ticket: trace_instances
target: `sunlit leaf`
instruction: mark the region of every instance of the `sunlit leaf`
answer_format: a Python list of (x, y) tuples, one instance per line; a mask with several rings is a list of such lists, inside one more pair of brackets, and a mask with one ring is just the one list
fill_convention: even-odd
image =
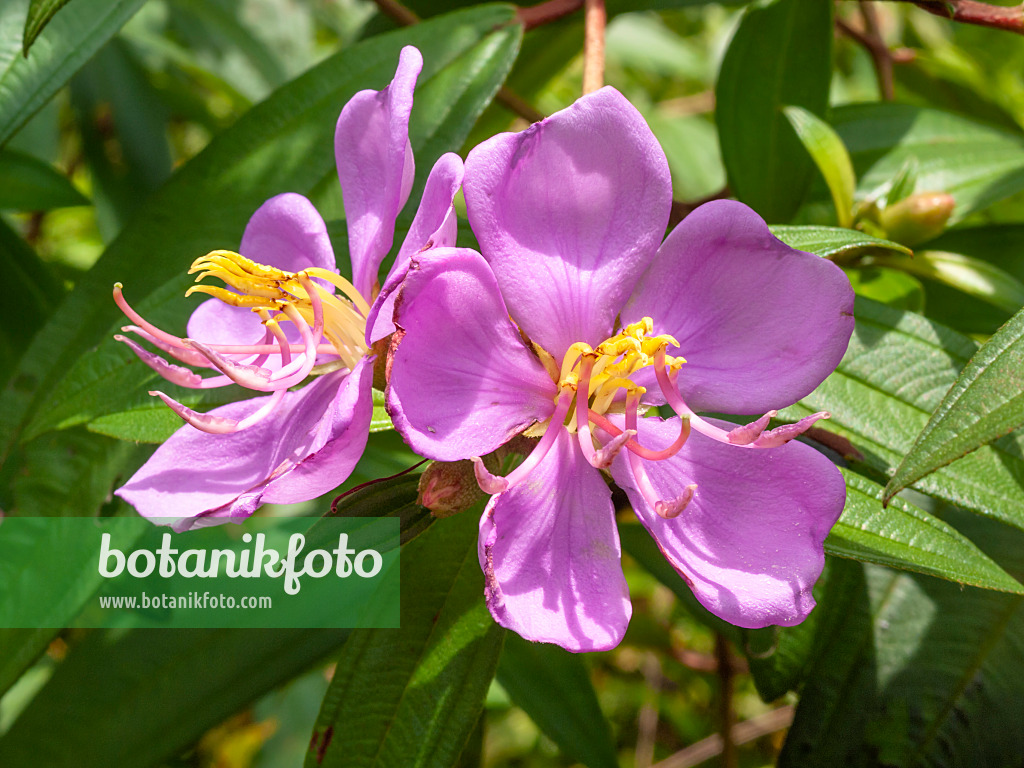
[(783, 111), (824, 178), (831, 194), (835, 206), (838, 222), (841, 227), (850, 227), (853, 222), (853, 209), (856, 180), (850, 158), (842, 141), (829, 124), (801, 107), (787, 106)]
[(939, 468), (951, 463), (1024, 423), (1024, 310), (1022, 310), (980, 348), (967, 364), (936, 410), (891, 478), (885, 490), (886, 499)]

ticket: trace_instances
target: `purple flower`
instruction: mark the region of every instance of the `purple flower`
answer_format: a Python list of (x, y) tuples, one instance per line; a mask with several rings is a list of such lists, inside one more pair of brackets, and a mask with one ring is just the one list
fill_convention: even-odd
[[(187, 421), (117, 493), (145, 516), (181, 529), (244, 519), (263, 503), (291, 503), (315, 498), (339, 485), (351, 472), (365, 448), (372, 411), (373, 358), (370, 344), (392, 330), (382, 296), (371, 308), (379, 266), (392, 245), (396, 217), (409, 196), (415, 171), (407, 127), (422, 59), (415, 47), (403, 49), (394, 81), (382, 91), (361, 91), (344, 106), (335, 133), (335, 153), (344, 199), (353, 272), (352, 284), (339, 275), (324, 221), (309, 200), (295, 193), (276, 196), (259, 208), (246, 226), (239, 253), (216, 251), (196, 261), (190, 271), (222, 280), (227, 288), (202, 284), (189, 289), (214, 296), (195, 310), (188, 323), (187, 338), (173, 336), (147, 322), (126, 303), (118, 284), (114, 299), (135, 325), (124, 328), (184, 363), (215, 374), (205, 378), (189, 368), (171, 363), (124, 336), (116, 336), (165, 378), (184, 387), (205, 388), (235, 384), (269, 394), (198, 413), (160, 392), (154, 392)], [(452, 201), (463, 177), (460, 157), (444, 155), (431, 171), (422, 202), (394, 267), (402, 273), (411, 254), (426, 247), (453, 245), (456, 235)], [(290, 390), (313, 374), (319, 374), (301, 390)]]
[[(688, 217), (661, 243), (672, 205), (669, 171), (662, 149), (637, 111), (617, 91), (606, 87), (521, 133), (496, 136), (472, 150), (466, 162), (465, 193), (469, 218), (483, 252), (446, 248), (414, 260), (397, 301), (388, 403), (396, 426), (416, 451), (442, 461), (481, 457), (520, 433), (541, 438), (525, 461), (505, 477), (492, 476), (477, 460), (478, 480), (491, 497), (480, 523), (479, 554), (490, 612), (499, 623), (532, 640), (556, 643), (572, 651), (609, 649), (620, 642), (631, 614), (609, 486), (599, 469), (607, 469), (661, 549), (704, 607), (743, 627), (798, 624), (814, 606), (811, 590), (824, 565), (823, 540), (843, 509), (846, 487), (835, 465), (809, 446), (789, 441), (825, 413), (765, 432), (771, 413), (810, 393), (839, 363), (853, 329), (853, 293), (842, 271), (826, 260), (790, 248), (775, 238), (754, 211), (734, 201), (709, 202)], [(743, 427), (696, 415), (705, 411), (766, 415)], [(679, 416), (638, 418), (642, 409), (667, 403)]]

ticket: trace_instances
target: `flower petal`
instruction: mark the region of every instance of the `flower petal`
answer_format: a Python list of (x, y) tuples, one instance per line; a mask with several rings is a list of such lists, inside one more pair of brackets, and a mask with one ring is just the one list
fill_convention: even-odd
[(322, 415), (315, 428), (314, 440), (308, 451), (307, 457), (301, 460), (289, 471), (269, 483), (263, 499), (264, 503), (294, 503), (314, 498), (330, 491), (347, 479), (363, 454), (367, 441), (372, 414), (373, 358), (363, 358), (346, 377), (342, 372), (330, 375), (345, 377), (332, 399), (330, 386), (318, 395), (318, 403), (311, 396), (302, 407), (314, 410), (321, 409)]
[[(188, 321), (187, 328), (187, 336), (209, 345), (238, 345), (263, 343), (266, 333), (266, 328), (257, 315), (248, 309), (233, 307), (216, 298), (211, 298), (200, 304), (193, 312)], [(292, 324), (283, 324), (281, 328), (287, 328)]]
[(637, 277), (653, 257), (665, 231), (671, 206), (671, 185), (668, 165), (661, 147), (639, 113), (616, 90), (606, 87), (576, 101), (573, 105), (519, 133), (504, 133), (489, 139), (471, 151), (466, 162), (465, 194), (469, 219), (484, 254), (494, 270), (513, 317), (532, 340), (560, 359), (572, 343), (582, 340), (594, 346), (611, 335), (614, 320), (629, 296)]
[(239, 253), (250, 260), (291, 272), (298, 272), (313, 266), (337, 272), (336, 260), (326, 225), (318, 211), (308, 199), (296, 193), (284, 193), (269, 199), (250, 218), (242, 237)]
[(553, 448), (524, 481), (490, 500), (480, 523), (479, 556), (485, 575), (485, 593), (490, 611), (498, 623), (530, 640), (555, 643), (573, 652), (607, 650), (620, 643), (631, 615), (631, 605), (620, 561), (621, 552), (610, 491), (599, 473), (585, 461), (572, 436), (561, 426)]
[(453, 247), (456, 243), (456, 218), (453, 202), (463, 179), (463, 164), (461, 158), (453, 153), (447, 153), (439, 159), (430, 172), (417, 213), (384, 285), (371, 308), (367, 321), (367, 343), (371, 344), (393, 333), (395, 329), (392, 319), (397, 290), (407, 272), (410, 258), (429, 244), (432, 248)]
[(353, 284), (364, 297), (370, 297), (381, 261), (390, 249), (393, 241), (395, 219), (408, 198), (414, 175), (414, 164), (408, 136), (408, 126), (416, 80), (422, 68), (422, 57), (417, 49), (407, 46), (402, 50), (394, 80), (381, 91), (365, 90), (356, 94), (343, 108), (335, 131), (335, 151), (338, 174), (343, 194), (353, 272)]
[(535, 422), (550, 417), (558, 389), (540, 362), (523, 343), (506, 310), (492, 271), (478, 253), (465, 249), (438, 249), (422, 260), (414, 260), (396, 303), (397, 346), (393, 349), (387, 399), (393, 422), (414, 451), (436, 460), (457, 460), (487, 454)]
[[(803, 621), (815, 605), (811, 590), (824, 565), (823, 541), (845, 506), (845, 485), (840, 471), (824, 456), (806, 444), (795, 441), (773, 449), (755, 450), (720, 444), (694, 431), (683, 449), (670, 460), (643, 463), (654, 490), (665, 498), (677, 498), (690, 483), (698, 485), (693, 499), (679, 516), (668, 520), (657, 515), (638, 490), (626, 455), (618, 456), (611, 471), (616, 483), (625, 490), (640, 520), (656, 540), (663, 554), (692, 588), (697, 599), (714, 614), (740, 627), (754, 628), (775, 624), (789, 626)], [(679, 432), (678, 419), (641, 418), (638, 439), (644, 446), (669, 444)], [(620, 427), (624, 420), (619, 416), (612, 418)]]
[[(854, 294), (843, 271), (824, 258), (792, 249), (773, 236), (762, 219), (745, 205), (732, 201), (713, 201), (695, 210), (669, 235), (622, 314), (624, 324), (648, 315), (654, 319), (656, 333), (670, 333), (681, 343), (677, 353), (688, 360), (679, 373), (679, 388), (685, 402), (696, 411), (754, 414), (784, 407), (807, 395), (832, 372), (844, 354), (854, 326), (853, 309)], [(658, 388), (649, 369), (634, 380), (655, 394)]]
[[(275, 485), (280, 483), (284, 492), (284, 474), (293, 471), (296, 465), (342, 437), (338, 415), (348, 404), (359, 381), (348, 383), (348, 374), (339, 371), (319, 378), (299, 391), (286, 393), (279, 407), (264, 420), (249, 428), (235, 433), (212, 435), (186, 425), (172, 435), (117, 493), (143, 515), (182, 530), (210, 523), (213, 518), (220, 522), (239, 521), (251, 515)], [(240, 420), (254, 412), (266, 402), (265, 396), (222, 406), (210, 412), (215, 415)], [(322, 491), (315, 481), (308, 481), (306, 494), (291, 493), (291, 501), (310, 499), (341, 483), (345, 478), (331, 473), (329, 486)], [(333, 417), (322, 423), (325, 411)]]

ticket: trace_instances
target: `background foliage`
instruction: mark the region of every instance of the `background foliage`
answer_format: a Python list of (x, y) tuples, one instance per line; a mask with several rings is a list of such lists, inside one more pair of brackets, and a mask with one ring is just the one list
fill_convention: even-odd
[[(436, 522), (417, 505), (415, 473), (347, 495), (341, 513), (402, 518), (403, 630), (146, 631), (0, 630), (0, 766), (567, 766), (689, 766), (713, 759), (726, 766), (1020, 766), (1024, 747), (1024, 431), (1024, 234), (1024, 40), (1018, 33), (940, 18), (961, 4), (808, 0), (607, 0), (606, 77), (642, 111), (669, 156), (679, 219), (702, 199), (732, 195), (757, 209), (784, 241), (840, 263), (858, 292), (856, 332), (836, 373), (780, 419), (831, 411), (809, 440), (844, 468), (848, 505), (826, 544), (828, 561), (811, 618), (796, 628), (746, 631), (724, 624), (702, 609), (624, 508), (620, 528), (635, 617), (616, 650), (582, 657), (505, 635), (483, 605), (474, 511)], [(179, 330), (195, 303), (181, 298), (193, 257), (237, 243), (247, 218), (264, 199), (287, 190), (309, 195), (329, 221), (337, 252), (347, 250), (331, 140), (338, 110), (355, 91), (387, 84), (402, 45), (418, 45), (425, 59), (410, 130), (420, 188), (435, 158), (569, 105), (581, 92), (583, 16), (572, 1), (541, 4), (556, 13), (526, 30), (513, 5), (411, 0), (404, 5), (360, 0), (6, 0), (0, 7), (0, 262), (10, 296), (0, 340), (0, 511), (11, 515), (134, 515), (110, 494), (179, 423), (146, 393), (156, 375), (110, 338), (120, 322), (109, 288), (118, 279), (144, 315)], [(342, 490), (410, 468), (416, 461), (379, 412), (369, 450)], [(96, 588), (95, 574), (69, 568), (68, 579), (47, 587), (67, 625)], [(216, 391), (171, 393), (193, 407), (225, 402)], [(324, 514), (332, 496), (273, 514)]]

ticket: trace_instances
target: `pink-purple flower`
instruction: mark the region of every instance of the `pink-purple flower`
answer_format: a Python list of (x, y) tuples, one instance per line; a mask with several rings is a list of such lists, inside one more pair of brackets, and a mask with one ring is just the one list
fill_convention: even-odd
[[(814, 606), (811, 590), (824, 565), (823, 541), (845, 504), (845, 485), (835, 465), (810, 446), (790, 440), (826, 413), (766, 431), (772, 413), (810, 393), (839, 363), (853, 330), (853, 293), (841, 269), (777, 241), (754, 211), (734, 201), (713, 201), (691, 214), (662, 242), (671, 206), (670, 177), (664, 153), (640, 115), (616, 90), (606, 87), (521, 133), (497, 135), (474, 149), (466, 161), (465, 192), (468, 214), (483, 253), (446, 247), (413, 260), (396, 303), (388, 402), (394, 423), (417, 453), (442, 461), (483, 457), (519, 433), (540, 438), (529, 457), (506, 477), (493, 476), (477, 461), (478, 480), (491, 497), (480, 522), (479, 554), (490, 611), (498, 622), (532, 640), (552, 642), (574, 651), (608, 649), (620, 642), (631, 614), (607, 474), (626, 492), (639, 519), (702, 604), (719, 616), (742, 627), (798, 624)], [(697, 415), (702, 412), (763, 415), (744, 427)], [(679, 415), (668, 419), (642, 412), (665, 403)]]
[[(202, 283), (189, 290), (213, 295), (193, 312), (183, 339), (150, 324), (129, 306), (117, 285), (114, 298), (134, 324), (124, 328), (178, 360), (174, 364), (124, 336), (118, 336), (147, 364), (174, 384), (199, 389), (236, 384), (267, 394), (199, 413), (156, 391), (187, 423), (155, 451), (154, 455), (117, 493), (145, 516), (182, 529), (244, 519), (263, 503), (291, 503), (316, 498), (346, 480), (364, 451), (372, 412), (373, 342), (390, 332), (390, 313), (380, 310), (384, 297), (374, 303), (378, 268), (392, 246), (396, 218), (409, 196), (415, 172), (407, 128), (422, 59), (416, 48), (404, 48), (393, 82), (381, 91), (360, 91), (344, 106), (335, 132), (335, 155), (344, 202), (353, 275), (351, 283), (340, 276), (324, 220), (306, 197), (289, 193), (274, 197), (258, 209), (246, 227), (238, 253), (218, 250), (194, 262), (192, 271), (224, 281), (226, 288)], [(396, 270), (403, 271), (410, 255), (426, 247), (453, 245), (455, 237), (454, 197), (462, 180), (462, 159), (448, 153), (431, 169), (421, 205), (397, 259)], [(206, 377), (179, 362), (213, 375)], [(302, 389), (291, 389), (312, 377)]]

